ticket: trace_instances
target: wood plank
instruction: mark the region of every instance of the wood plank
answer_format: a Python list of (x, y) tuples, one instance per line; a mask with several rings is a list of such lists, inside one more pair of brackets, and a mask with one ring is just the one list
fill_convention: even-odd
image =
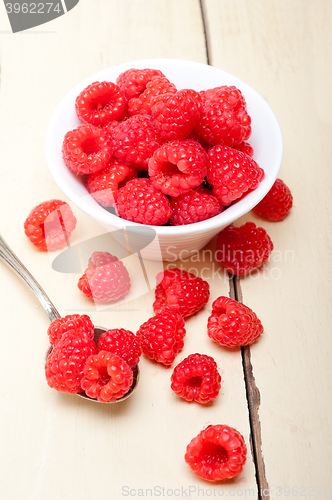
[(329, 145), (332, 129), (331, 113), (332, 105), (331, 93), (327, 89), (331, 88), (331, 36), (332, 2), (321, 0), (316, 2), (258, 1), (248, 3), (241, 0), (230, 2), (205, 0), (211, 64), (234, 74), (253, 86), (269, 103), (279, 119), (284, 138), (284, 156), (280, 176), (292, 190), (294, 197), (294, 207), (290, 216), (282, 223), (270, 223), (250, 214), (236, 222), (238, 226), (249, 219), (266, 228), (274, 243), (275, 249), (269, 262), (260, 273), (240, 280), (243, 302), (254, 309), (265, 325), (265, 334), (250, 350), (255, 380), (261, 396), (259, 414), (261, 426), (262, 448), (270, 496), (311, 496), (325, 499), (331, 492), (331, 448), (327, 443), (331, 440), (330, 357), (331, 340), (329, 315), (331, 294), (328, 276), (331, 269), (330, 193), (331, 189), (330, 158)]
[[(225, 352), (212, 343), (206, 334), (206, 323), (212, 300), (221, 294), (228, 294), (228, 280), (216, 273), (206, 252), (204, 261), (183, 263), (211, 281), (211, 301), (200, 315), (188, 320), (185, 348), (177, 361), (193, 351), (205, 352), (216, 357), (224, 381), (219, 399), (209, 406), (188, 405), (174, 397), (169, 387), (170, 370), (157, 366), (144, 358), (141, 364), (141, 380), (134, 396), (120, 405), (92, 405), (80, 398), (57, 393), (48, 388), (44, 378), (44, 357), (48, 345), (46, 334), (48, 319), (30, 292), (9, 269), (0, 264), (2, 327), (4, 332), (0, 354), (2, 411), (0, 417), (0, 427), (2, 462), (0, 481), (3, 500), (24, 498), (35, 500), (110, 498), (138, 495), (140, 489), (148, 495), (151, 488), (156, 496), (169, 496), (168, 490), (180, 498), (198, 498), (212, 494), (214, 486), (201, 481), (192, 474), (183, 459), (185, 448), (191, 439), (210, 423), (225, 423), (237, 428), (244, 434), (248, 447), (250, 431), (240, 351)], [(37, 30), (1, 38), (0, 142), (1, 166), (0, 198), (3, 236), (44, 288), (63, 315), (77, 312), (89, 314), (96, 325), (135, 330), (152, 315), (153, 290), (128, 302), (106, 309), (97, 309), (79, 293), (76, 284), (81, 273), (57, 273), (51, 267), (52, 257), (33, 248), (23, 233), (23, 223), (31, 208), (43, 200), (54, 198), (66, 199), (51, 177), (46, 164), (44, 152), (45, 129), (53, 109), (70, 88), (94, 72), (125, 61), (148, 58), (176, 58), (206, 62), (205, 43), (199, 0), (96, 0), (92, 2), (82, 0), (70, 13)], [(216, 486), (214, 495), (257, 496), (254, 466), (249, 448), (248, 460), (243, 473), (236, 479)], [(71, 239), (72, 245), (103, 234), (105, 230), (73, 206), (79, 224)], [(148, 273), (157, 274), (152, 265)]]

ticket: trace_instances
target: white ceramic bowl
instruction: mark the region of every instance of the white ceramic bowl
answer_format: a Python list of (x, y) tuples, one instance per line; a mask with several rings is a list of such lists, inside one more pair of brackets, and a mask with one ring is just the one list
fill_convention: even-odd
[[(264, 99), (252, 88), (244, 82), (228, 73), (208, 65), (187, 61), (168, 59), (151, 59), (134, 61), (115, 66), (95, 74), (79, 84), (66, 95), (54, 112), (49, 123), (46, 136), (46, 153), (48, 165), (55, 180), (61, 189), (72, 202), (114, 234), (117, 240), (125, 246), (130, 242), (130, 252), (140, 251), (145, 259), (174, 261), (178, 258), (183, 258), (201, 249), (221, 230), (248, 212), (267, 194), (277, 177), (281, 164), (283, 152), (283, 142), (280, 127), (275, 115)], [(68, 170), (63, 161), (61, 152), (62, 144), (66, 132), (75, 128), (80, 124), (75, 112), (75, 99), (84, 88), (95, 81), (115, 81), (118, 75), (129, 68), (153, 68), (160, 69), (170, 81), (179, 88), (192, 88), (198, 91), (223, 85), (233, 85), (240, 89), (247, 103), (247, 109), (252, 121), (252, 132), (249, 142), (254, 150), (254, 158), (265, 172), (265, 178), (256, 189), (215, 217), (205, 221), (189, 225), (171, 227), (167, 226), (147, 226), (123, 220), (104, 209), (88, 194), (81, 178)]]

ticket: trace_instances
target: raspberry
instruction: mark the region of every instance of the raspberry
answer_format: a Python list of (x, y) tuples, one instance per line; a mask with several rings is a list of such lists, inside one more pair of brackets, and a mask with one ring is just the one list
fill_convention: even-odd
[(123, 92), (118, 85), (111, 82), (95, 82), (84, 89), (77, 97), (75, 103), (75, 107), (78, 118), (83, 122), (95, 125), (99, 125), (104, 124), (122, 115), (125, 110), (127, 101)]
[(127, 270), (122, 261), (119, 261), (117, 257), (113, 256), (107, 252), (94, 252), (89, 259), (88, 267), (78, 282), (78, 287), (87, 297), (96, 301), (111, 302), (122, 299), (129, 291), (131, 286), (130, 278)]
[(49, 386), (59, 391), (74, 394), (82, 392), (81, 381), (83, 374), (83, 368), (88, 357), (96, 353), (96, 346), (90, 335), (82, 332), (78, 335), (76, 329), (66, 331), (61, 338), (48, 357), (46, 362), (45, 369), (46, 379)]
[(207, 175), (207, 180), (213, 187), (213, 194), (219, 197), (225, 206), (229, 205), (231, 202), (241, 197), (246, 191), (256, 189), (259, 184), (264, 177), (264, 172), (252, 158), (241, 152), (227, 146), (218, 145), (211, 148), (208, 153), (209, 161)]
[(173, 268), (157, 274), (156, 280), (158, 284), (155, 290), (155, 300), (153, 304), (153, 309), (156, 314), (160, 313), (166, 310), (171, 310), (179, 314), (185, 318), (194, 314), (204, 307), (208, 301), (210, 292), (208, 282), (192, 274), (178, 268)]
[(207, 172), (208, 159), (205, 151), (199, 143), (193, 140), (188, 139), (183, 141), (172, 141), (164, 144), (158, 149), (154, 153), (149, 162), (148, 169), (150, 178), (154, 186), (165, 194), (173, 197), (177, 197), (184, 193), (188, 192), (192, 189), (199, 186), (203, 181)]
[(252, 158), (254, 154), (254, 151), (251, 145), (247, 142), (243, 142), (233, 148), (244, 153)]
[(207, 331), (210, 338), (221, 345), (232, 348), (248, 345), (254, 343), (260, 336), (263, 332), (263, 326), (255, 313), (250, 308), (243, 304), (229, 298), (221, 296), (216, 299), (212, 305), (212, 313), (208, 319)]
[(97, 352), (104, 351), (111, 352), (121, 357), (129, 366), (133, 370), (139, 362), (142, 351), (139, 340), (132, 331), (122, 329), (112, 329), (101, 334), (98, 341), (97, 348)]
[(171, 389), (179, 396), (188, 401), (195, 401), (201, 404), (205, 404), (216, 399), (220, 390), (221, 382), (221, 377), (218, 371), (217, 365), (213, 358), (209, 356), (196, 353), (190, 355), (175, 367), (171, 379)]
[(117, 212), (120, 217), (127, 220), (148, 225), (163, 225), (168, 221), (172, 213), (172, 209), (169, 201), (161, 192), (154, 187), (149, 179), (133, 179), (118, 191), (116, 206)]
[(247, 140), (250, 136), (251, 132), (251, 120), (246, 110), (246, 105), (245, 100), (240, 90), (233, 86), (222, 86), (199, 93), (203, 99), (203, 111), (202, 116), (196, 128), (197, 133), (207, 142), (212, 145), (223, 144), (230, 146), (236, 146)]
[(150, 82), (147, 83), (145, 89), (137, 98), (133, 98), (128, 101), (128, 110), (131, 115), (142, 114), (151, 114), (151, 108), (155, 103), (159, 97), (165, 94), (173, 94), (177, 92), (175, 85), (170, 82), (166, 77), (159, 77), (157, 76), (152, 78)]
[(138, 69), (132, 68), (120, 74), (116, 80), (116, 84), (121, 88), (124, 93), (126, 98), (129, 100), (132, 98), (137, 97), (145, 90), (147, 84), (151, 81), (153, 77), (166, 77), (160, 70), (147, 68), (145, 69)]
[(165, 311), (151, 318), (146, 322), (140, 326), (137, 335), (141, 343), (142, 351), (151, 359), (166, 366), (172, 365), (176, 355), (183, 349), (184, 344), (183, 340), (186, 333), (183, 318), (179, 315), (171, 311)]
[(275, 222), (281, 221), (287, 216), (291, 209), (293, 204), (293, 198), (290, 190), (288, 187), (281, 179), (277, 179), (273, 185), (271, 189), (263, 199), (253, 208), (253, 212), (258, 215), (268, 220)]
[(210, 190), (200, 187), (187, 193), (183, 194), (176, 198), (171, 198), (170, 202), (172, 207), (172, 215), (170, 221), (171, 225), (182, 225), (200, 222), (201, 221), (206, 220), (217, 215), (222, 212), (223, 207), (219, 199), (212, 195)]
[(121, 161), (137, 164), (140, 168), (147, 167), (149, 159), (157, 148), (158, 149), (160, 145), (160, 141), (157, 132), (152, 123), (151, 117), (147, 115), (137, 115), (139, 116), (134, 116), (114, 127), (112, 131), (112, 144), (114, 156)]
[(235, 275), (241, 276), (247, 274), (252, 270), (258, 268), (267, 261), (273, 249), (273, 244), (269, 236), (263, 228), (257, 226), (252, 222), (248, 222), (238, 228), (231, 225), (227, 227), (219, 233), (216, 243), (216, 259), (226, 270)]
[(127, 363), (117, 355), (113, 353), (104, 351), (100, 351), (99, 353), (88, 358), (84, 367), (84, 375), (81, 381), (81, 385), (87, 396), (91, 398), (96, 399), (101, 402), (108, 402), (115, 401), (123, 397), (129, 390), (133, 382), (133, 373)]
[(112, 149), (110, 141), (102, 130), (91, 125), (82, 125), (77, 128), (66, 133), (63, 143), (62, 150), (64, 162), (69, 169), (76, 174), (89, 174), (100, 170), (106, 167), (112, 155)]
[(247, 450), (243, 436), (235, 429), (226, 425), (210, 425), (193, 438), (187, 447), (185, 457), (186, 462), (197, 476), (209, 481), (217, 481), (230, 479), (240, 474), (246, 461)]
[(184, 140), (196, 126), (200, 118), (202, 111), (202, 104), (200, 96), (195, 90), (181, 90), (173, 94), (166, 94), (159, 99), (151, 108), (151, 113), (154, 120), (154, 124), (159, 132), (160, 136), (163, 141), (172, 140)]
[(87, 178), (86, 185), (87, 190), (98, 203), (105, 207), (114, 206), (118, 190), (120, 188), (129, 180), (137, 176), (137, 170), (122, 162), (113, 158), (112, 158), (105, 168), (95, 173), (89, 174)]
[(58, 344), (64, 334), (69, 330), (75, 331), (78, 337), (82, 332), (88, 335), (92, 340), (94, 337), (94, 326), (89, 316), (85, 315), (74, 314), (72, 315), (68, 315), (59, 319), (53, 321), (48, 328), (47, 332), (50, 340), (50, 344), (54, 346)]
[(62, 247), (67, 241), (76, 226), (77, 221), (68, 203), (58, 200), (53, 199), (42, 203), (33, 208), (24, 223), (24, 230), (26, 235), (29, 239), (37, 248), (50, 250), (54, 250)]

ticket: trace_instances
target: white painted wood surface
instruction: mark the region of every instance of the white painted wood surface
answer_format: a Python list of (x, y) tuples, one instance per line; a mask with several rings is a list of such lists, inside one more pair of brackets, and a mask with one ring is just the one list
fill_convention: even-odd
[(261, 319), (265, 327), (265, 336), (250, 349), (256, 383), (260, 391), (261, 403), (259, 411), (262, 434), (262, 449), (271, 498), (302, 496), (323, 499), (332, 494), (331, 443), (331, 290), (329, 278), (331, 274), (331, 203), (330, 196), (332, 185), (330, 154), (332, 127), (331, 69), (332, 65), (331, 44), (332, 4), (329, 0), (310, 1), (279, 1), (259, 2), (205, 0), (210, 46), (210, 63), (234, 74), (246, 81), (262, 94), (274, 110), (280, 123), (284, 139), (284, 156), (280, 176), (292, 190), (294, 197), (294, 208), (287, 219), (279, 223), (269, 223), (251, 213), (239, 220), (236, 226), (250, 220), (265, 228), (273, 240), (275, 248), (270, 260), (262, 272), (240, 281), (244, 303), (253, 308)]
[[(271, 498), (302, 496), (326, 500), (332, 492), (331, 471), (330, 324), (330, 199), (331, 75), (331, 39), (332, 3), (328, 0), (268, 0), (203, 0), (211, 64), (235, 75), (254, 87), (269, 103), (280, 121), (286, 148), (280, 176), (291, 187), (295, 200), (293, 212), (283, 223), (270, 224), (249, 213), (243, 220), (254, 220), (268, 230), (276, 247), (265, 273), (241, 281), (244, 302), (255, 310), (265, 325), (265, 334), (251, 351), (254, 374), (261, 396), (260, 417), (266, 474)], [(208, 408), (179, 402), (169, 390), (170, 371), (142, 359), (142, 379), (135, 395), (122, 405), (100, 406), (50, 390), (44, 380), (44, 356), (48, 344), (46, 334), (48, 319), (32, 294), (10, 270), (0, 263), (2, 344), (0, 352), (0, 461), (0, 492), (3, 500), (116, 499), (138, 496), (140, 489), (158, 488), (159, 496), (197, 499), (211, 495), (258, 498), (254, 467), (249, 444), (249, 423), (240, 352), (218, 349), (206, 336), (206, 323), (212, 299), (229, 292), (227, 279), (206, 256), (202, 263), (181, 263), (200, 272), (204, 267), (212, 289), (210, 302), (201, 314), (188, 320), (185, 347), (178, 360), (195, 351), (215, 355), (222, 372), (223, 383), (220, 398)], [(199, 0), (82, 0), (70, 13), (42, 27), (12, 35), (2, 2), (0, 6), (0, 180), (1, 233), (38, 280), (63, 315), (79, 311), (88, 313), (97, 325), (135, 329), (152, 314), (153, 292), (113, 309), (98, 311), (80, 294), (75, 284), (80, 274), (61, 274), (52, 270), (49, 256), (33, 248), (23, 233), (23, 223), (31, 208), (45, 199), (65, 198), (49, 174), (44, 153), (44, 134), (52, 111), (68, 90), (84, 78), (108, 66), (137, 59), (166, 57), (206, 62), (205, 40)], [(248, 446), (248, 461), (241, 477), (215, 487), (192, 476), (183, 459), (186, 443), (209, 423), (228, 423), (243, 432)], [(86, 215), (73, 207), (79, 222), (70, 243), (76, 243), (105, 232)]]

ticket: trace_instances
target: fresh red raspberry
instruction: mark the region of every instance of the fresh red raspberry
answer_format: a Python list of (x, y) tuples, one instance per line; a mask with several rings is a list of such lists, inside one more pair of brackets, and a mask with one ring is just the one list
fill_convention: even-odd
[(66, 133), (63, 143), (62, 150), (63, 158), (66, 165), (70, 170), (76, 174), (88, 174), (99, 171), (106, 167), (112, 155), (112, 148), (111, 143), (105, 134), (100, 128), (89, 125), (82, 125), (77, 128)]
[(114, 158), (113, 157), (105, 168), (100, 171), (87, 175), (86, 186), (87, 190), (98, 203), (105, 207), (115, 207), (115, 202), (118, 190), (120, 188), (125, 185), (128, 180), (137, 177), (137, 173), (136, 169), (131, 167), (124, 163)]
[(212, 145), (223, 144), (230, 146), (236, 146), (247, 140), (250, 136), (251, 132), (251, 119), (247, 112), (245, 100), (240, 90), (233, 86), (224, 86), (211, 89), (200, 93), (203, 100), (203, 111), (202, 116), (196, 128), (199, 135), (207, 142)]
[(160, 136), (163, 141), (174, 140), (184, 140), (196, 126), (200, 118), (202, 111), (202, 103), (199, 93), (191, 89), (178, 91), (174, 94), (166, 94), (159, 99), (151, 108), (151, 113), (154, 120), (154, 125), (159, 132)]
[(76, 330), (68, 330), (63, 335), (46, 360), (45, 373), (47, 382), (50, 387), (62, 392), (66, 392), (72, 394), (76, 394), (82, 392), (81, 381), (83, 374), (83, 368), (88, 357), (96, 353), (96, 346), (90, 335), (82, 332), (78, 335)]
[(200, 187), (187, 193), (183, 194), (176, 198), (171, 198), (170, 201), (173, 211), (170, 220), (171, 225), (183, 225), (195, 223), (206, 220), (217, 215), (223, 211), (223, 207), (219, 199), (211, 194), (212, 192), (204, 188)]
[(264, 177), (264, 172), (252, 158), (241, 152), (227, 146), (218, 145), (211, 148), (208, 153), (209, 162), (207, 173), (207, 180), (213, 187), (213, 194), (219, 197), (224, 206), (228, 205), (233, 201), (239, 198), (248, 191), (256, 189)]
[(177, 197), (184, 193), (188, 192), (202, 183), (207, 173), (208, 160), (206, 152), (199, 143), (190, 139), (182, 141), (172, 141), (164, 144), (158, 149), (154, 153), (149, 162), (148, 169), (149, 175), (152, 182), (155, 187), (165, 194), (173, 197)]
[(94, 326), (89, 316), (85, 315), (73, 314), (57, 319), (52, 322), (48, 328), (47, 332), (49, 337), (50, 344), (54, 346), (58, 344), (64, 334), (69, 330), (74, 331), (79, 336), (82, 332), (89, 336), (92, 340), (94, 337)]
[(112, 133), (112, 144), (114, 156), (121, 161), (137, 165), (137, 168), (142, 168), (147, 167), (150, 158), (156, 149), (160, 148), (160, 139), (156, 130), (152, 123), (151, 117), (147, 115), (138, 115), (132, 117), (113, 128)]
[(133, 382), (133, 372), (126, 362), (120, 357), (113, 353), (105, 351), (100, 351), (99, 353), (91, 356), (87, 359), (84, 368), (84, 375), (81, 380), (81, 385), (87, 396), (91, 398), (96, 399), (101, 402), (110, 402), (115, 401), (123, 397), (129, 390)]
[(96, 301), (111, 302), (122, 299), (130, 290), (131, 284), (129, 274), (122, 261), (119, 261), (117, 257), (113, 256), (107, 252), (94, 252), (89, 259), (88, 267), (78, 282), (78, 287), (87, 297)]
[(118, 191), (116, 206), (117, 212), (120, 217), (127, 220), (148, 225), (163, 225), (168, 221), (172, 213), (172, 209), (169, 200), (159, 190), (154, 187), (149, 179), (133, 179)]
[(247, 306), (227, 297), (221, 296), (216, 299), (212, 305), (212, 313), (208, 319), (207, 331), (210, 338), (221, 345), (232, 348), (248, 345), (254, 343), (260, 336), (263, 332), (263, 326), (255, 313)]
[(33, 208), (24, 223), (24, 230), (26, 235), (33, 244), (38, 248), (46, 250), (54, 250), (60, 248), (65, 245), (73, 230), (75, 229), (77, 221), (68, 203), (60, 200), (50, 200), (42, 203)]
[(268, 220), (275, 222), (282, 221), (289, 213), (293, 205), (293, 197), (289, 188), (281, 179), (277, 179), (273, 185), (271, 189), (263, 199), (254, 207), (253, 212), (258, 215)]
[(159, 97), (165, 94), (173, 94), (177, 92), (175, 85), (170, 82), (166, 77), (161, 77), (155, 76), (146, 85), (145, 89), (137, 98), (133, 98), (128, 101), (128, 110), (131, 115), (141, 114), (145, 115), (146, 114), (151, 115), (151, 108), (155, 103)]
[(190, 402), (195, 401), (201, 404), (205, 404), (216, 399), (218, 395), (221, 385), (221, 379), (216, 362), (212, 357), (196, 353), (190, 355), (175, 367), (171, 379), (171, 388), (177, 395)]
[(183, 317), (169, 310), (156, 315), (140, 326), (137, 335), (140, 341), (143, 353), (147, 355), (151, 359), (166, 366), (172, 365), (176, 355), (183, 349), (184, 344), (183, 340), (186, 333)]
[(127, 102), (124, 93), (119, 86), (111, 82), (95, 82), (84, 89), (77, 97), (75, 103), (75, 107), (78, 118), (83, 122), (94, 125), (101, 125), (113, 120), (122, 115), (125, 110)]
[(124, 93), (128, 101), (132, 98), (137, 97), (145, 90), (147, 84), (151, 81), (153, 77), (166, 77), (160, 70), (147, 68), (145, 69), (140, 69), (132, 68), (127, 70), (119, 75), (116, 80), (116, 84), (121, 88)]
[(240, 474), (246, 461), (247, 451), (246, 445), (243, 436), (235, 429), (226, 425), (210, 425), (193, 438), (187, 447), (185, 456), (185, 460), (195, 474), (204, 479), (212, 482), (230, 479)]
[(153, 309), (156, 314), (160, 313), (166, 310), (171, 310), (186, 318), (194, 314), (204, 307), (208, 301), (210, 292), (208, 282), (193, 274), (178, 268), (173, 268), (157, 274), (156, 280), (158, 284), (155, 290), (155, 300), (153, 304)]
[(236, 149), (251, 157), (252, 158), (254, 154), (254, 151), (251, 145), (247, 142), (243, 142), (238, 145), (234, 147)]
[(142, 351), (139, 340), (134, 333), (129, 330), (121, 329), (111, 329), (101, 334), (98, 341), (97, 348), (97, 352), (104, 351), (111, 352), (121, 357), (129, 365), (132, 370), (136, 367), (139, 362)]
[(239, 276), (247, 274), (254, 269), (258, 268), (267, 261), (273, 249), (273, 244), (269, 236), (263, 228), (257, 226), (252, 222), (248, 222), (238, 228), (231, 225), (227, 227), (219, 233), (216, 243), (216, 259), (228, 272)]

